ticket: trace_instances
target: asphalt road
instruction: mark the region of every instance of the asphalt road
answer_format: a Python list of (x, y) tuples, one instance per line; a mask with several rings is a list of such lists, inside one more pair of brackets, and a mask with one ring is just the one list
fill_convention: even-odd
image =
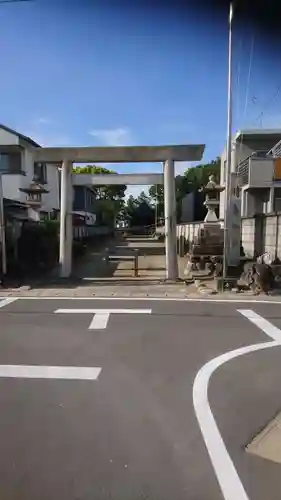
[[(281, 483), (280, 465), (245, 454), (244, 447), (251, 439), (281, 408), (281, 347), (274, 345), (225, 360), (202, 367), (224, 353), (248, 346), (273, 342), (270, 337), (236, 309), (251, 309), (281, 329), (281, 314), (279, 305), (137, 300), (21, 300), (0, 307), (0, 500), (132, 500), (280, 500)], [(218, 430), (218, 437), (210, 424), (209, 407)], [(204, 384), (210, 378), (208, 397)], [(221, 449), (221, 437), (226, 445)]]

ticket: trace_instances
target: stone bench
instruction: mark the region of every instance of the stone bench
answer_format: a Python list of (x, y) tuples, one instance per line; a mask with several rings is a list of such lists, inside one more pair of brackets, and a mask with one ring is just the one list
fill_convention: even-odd
[(135, 277), (138, 277), (138, 254), (136, 250), (133, 254), (123, 255), (113, 254), (111, 255), (107, 253), (103, 258), (103, 260), (107, 263), (113, 263), (118, 262), (116, 263), (125, 262), (133, 262), (133, 266), (134, 274)]

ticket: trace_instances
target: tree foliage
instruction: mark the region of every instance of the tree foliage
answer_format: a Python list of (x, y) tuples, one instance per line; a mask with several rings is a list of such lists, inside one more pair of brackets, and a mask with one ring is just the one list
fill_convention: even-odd
[(151, 198), (142, 191), (139, 196), (135, 198), (131, 195), (128, 199), (125, 207), (124, 208), (124, 218), (127, 223), (129, 227), (142, 226), (152, 226), (155, 222), (155, 210), (151, 203)]
[[(217, 159), (205, 164), (201, 164), (195, 167), (192, 167), (186, 170), (183, 175), (176, 176), (175, 181), (177, 212), (177, 218), (180, 219), (181, 213), (181, 208), (182, 200), (187, 193), (198, 191), (200, 187), (206, 185), (211, 174), (215, 175), (217, 182), (220, 180), (220, 158), (218, 157)], [(157, 219), (164, 217), (164, 189), (162, 185), (152, 185), (149, 190), (149, 194), (154, 204), (157, 215)]]
[[(94, 186), (92, 188), (96, 195), (96, 199), (109, 200), (119, 200), (124, 198), (126, 189), (126, 185), (104, 185), (100, 185)], [(98, 175), (102, 174), (106, 175), (111, 174), (115, 174), (117, 173), (104, 167), (92, 165), (87, 165), (82, 167), (73, 167), (73, 173), (78, 174), (93, 174)]]

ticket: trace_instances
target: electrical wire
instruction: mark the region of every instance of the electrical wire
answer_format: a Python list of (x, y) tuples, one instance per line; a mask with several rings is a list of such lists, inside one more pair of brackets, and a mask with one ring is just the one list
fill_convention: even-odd
[[(238, 57), (237, 77), (237, 120), (239, 123), (240, 115), (240, 84), (241, 66), (241, 62), (240, 57)], [(241, 54), (243, 46), (243, 38), (240, 39), (239, 50), (239, 56)]]
[(255, 39), (254, 35), (252, 36), (251, 45), (250, 56), (248, 72), (247, 80), (246, 93), (245, 98), (244, 115), (244, 119), (245, 119), (247, 111), (248, 103), (249, 92), (251, 76), (252, 67), (253, 55), (254, 51)]
[(14, 3), (29, 2), (36, 1), (34, 0), (0, 0), (0, 4)]
[(256, 122), (257, 121), (260, 119), (262, 124), (262, 119), (266, 110), (275, 100), (279, 93), (281, 89), (281, 84), (280, 82), (275, 91), (270, 98), (269, 98), (260, 114), (256, 117), (254, 121)]
[[(247, 78), (244, 108), (243, 121), (245, 125), (245, 122), (247, 113), (249, 97), (249, 92), (251, 79), (252, 71), (252, 66), (254, 54), (255, 42), (255, 35), (253, 34), (252, 36), (249, 60), (249, 64)], [(242, 128), (241, 138), (240, 136), (239, 155), (239, 159), (241, 158), (243, 139), (243, 130)]]

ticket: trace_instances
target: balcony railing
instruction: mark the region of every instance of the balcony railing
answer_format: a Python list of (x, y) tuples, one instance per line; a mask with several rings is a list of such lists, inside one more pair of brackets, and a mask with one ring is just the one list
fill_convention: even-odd
[(268, 154), (271, 156), (277, 157), (281, 157), (281, 141), (279, 141), (269, 152)]
[(241, 187), (247, 185), (251, 188), (263, 188), (267, 187), (274, 181), (276, 174), (275, 169), (276, 171), (276, 160), (269, 155), (253, 154), (246, 158), (238, 165), (237, 169), (239, 186)]
[(238, 166), (238, 174), (239, 180), (242, 185), (248, 184), (249, 178), (249, 162), (251, 157), (249, 156), (241, 162), (240, 163)]

